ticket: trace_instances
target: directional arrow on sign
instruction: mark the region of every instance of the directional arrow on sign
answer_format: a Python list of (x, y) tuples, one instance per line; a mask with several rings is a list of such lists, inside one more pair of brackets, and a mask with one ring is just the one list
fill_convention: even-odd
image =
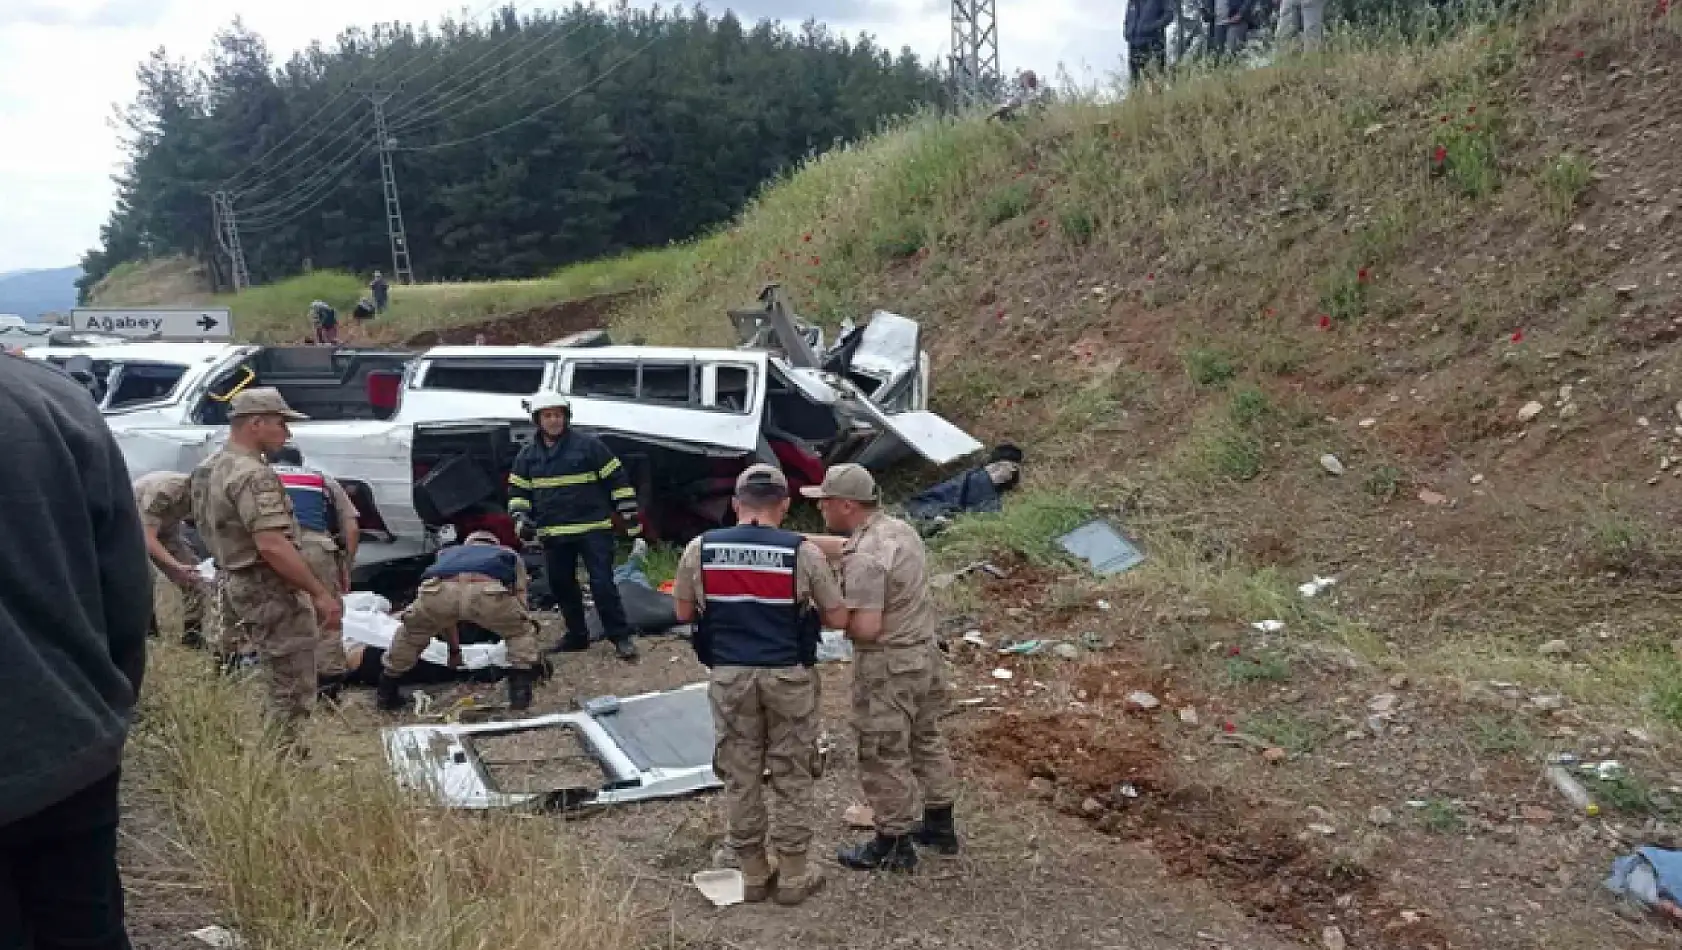
[(197, 322), (197, 325), (203, 330), (208, 332), (219, 325), (219, 321), (208, 314), (203, 314)]

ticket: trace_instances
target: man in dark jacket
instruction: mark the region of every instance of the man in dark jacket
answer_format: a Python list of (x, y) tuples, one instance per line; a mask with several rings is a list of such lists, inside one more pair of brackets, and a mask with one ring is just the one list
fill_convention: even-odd
[(598, 438), (572, 430), (570, 402), (561, 393), (542, 392), (531, 400), (531, 413), (538, 430), (515, 458), (509, 480), (508, 509), (518, 525), (522, 539), (539, 539), (546, 555), (545, 572), (551, 592), (560, 605), (567, 629), (559, 649), (569, 652), (588, 650), (589, 636), (582, 592), (577, 581), (577, 562), (583, 559), (605, 638), (612, 642), (620, 659), (633, 660), (638, 656), (615, 583), (613, 516), (617, 511), (632, 538), (642, 535), (636, 493), (620, 460)]
[(116, 858), (119, 770), (130, 719), (145, 666), (144, 645), (152, 611), (151, 581), (142, 526), (124, 461), (97, 408), (73, 380), (36, 361), (0, 355), (0, 442), (9, 447), (0, 462), (0, 580), (0, 759), (0, 935), (0, 947), (127, 949), (122, 888)]
[(1175, 19), (1177, 0), (1130, 0), (1125, 17), (1124, 38), (1128, 45), (1129, 74), (1132, 81), (1137, 81), (1152, 73), (1159, 73), (1166, 70), (1167, 28)]

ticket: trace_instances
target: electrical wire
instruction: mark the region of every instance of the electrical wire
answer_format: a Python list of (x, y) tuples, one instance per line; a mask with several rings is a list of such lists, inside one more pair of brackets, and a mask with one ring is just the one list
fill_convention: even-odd
[(535, 41), (531, 48), (517, 53), (506, 60), (492, 64), (473, 76), (462, 79), (455, 88), (445, 93), (430, 105), (419, 106), (407, 114), (401, 114), (392, 120), (390, 127), (395, 131), (408, 130), (441, 115), (444, 111), (458, 103), (485, 92), (484, 88), (472, 88), (474, 84), (500, 70), (505, 75), (530, 63), (541, 55), (557, 49), (565, 41), (589, 24), (587, 19), (549, 39)]
[(289, 186), (282, 193), (246, 205), (239, 210), (246, 214), (262, 215), (295, 202), (299, 193), (312, 191), (319, 179), (325, 175), (330, 178), (333, 166), (359, 147), (369, 145), (367, 140), (357, 141), (363, 134), (372, 139), (372, 133), (356, 125), (348, 128), (322, 149), (322, 153), (339, 142), (349, 141), (330, 158), (326, 158), (315, 171)]
[(422, 146), (396, 147), (391, 151), (412, 152), (423, 152), (436, 151), (482, 140), (530, 121), (568, 102), (597, 85), (657, 42), (659, 36), (643, 44), (590, 80), (560, 99), (538, 108), (516, 120), (486, 131), (454, 140)]
[[(485, 60), (499, 52), (520, 38), (525, 30), (519, 26), (516, 17), (516, 27), (509, 31), (509, 35), (482, 53), (457, 72), (462, 73), (472, 70)], [(390, 81), (394, 87), (400, 88), (403, 84), (411, 82), (432, 69), (436, 68), (445, 61), (443, 56), (433, 58), (429, 64), (413, 75), (407, 76), (394, 76)], [(441, 87), (456, 81), (450, 76), (446, 76), (414, 96), (420, 97), (432, 94)], [(521, 8), (530, 5), (534, 0), (522, 0), (522, 2), (507, 5), (508, 9), (517, 14)], [(493, 3), (481, 9), (470, 17), (468, 22), (475, 20), (487, 10), (500, 4), (503, 0), (493, 0)], [(494, 64), (484, 72), (494, 70)]]
[[(333, 195), (344, 182), (341, 177), (323, 187), (313, 200), (286, 213), (276, 216), (272, 215), (255, 221), (241, 220), (236, 212), (234, 219), (235, 226), (241, 232), (260, 232), (274, 229), (295, 219), (316, 208)], [(369, 142), (336, 169), (339, 175), (348, 170), (352, 164), (363, 157), (373, 148)]]
[[(563, 59), (545, 69), (525, 82), (508, 89), (497, 95), (480, 99), (467, 109), (452, 116), (437, 116), (443, 121), (433, 122), (427, 117), (412, 119), (410, 123), (399, 128), (393, 128), (394, 132), (400, 131), (409, 134), (426, 134), (440, 130), (449, 122), (462, 119), (527, 89), (545, 76), (553, 75), (562, 68), (577, 62), (613, 42), (617, 38), (610, 33), (581, 53)], [(429, 128), (416, 128), (429, 123)], [(442, 110), (445, 106), (441, 103), (438, 109)]]
[[(264, 153), (231, 176), (220, 183), (222, 190), (235, 190), (234, 182), (241, 180), (259, 166), (278, 149), (308, 127), (336, 102), (341, 99), (353, 89), (355, 83), (349, 83), (337, 93), (329, 98), (323, 106)], [(287, 153), (288, 158), (301, 149), (307, 146), (346, 115), (348, 110), (323, 125), (317, 133)]]

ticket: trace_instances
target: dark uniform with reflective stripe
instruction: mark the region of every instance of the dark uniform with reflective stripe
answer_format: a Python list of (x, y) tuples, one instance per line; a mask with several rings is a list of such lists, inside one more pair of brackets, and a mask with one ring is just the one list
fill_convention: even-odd
[(552, 594), (560, 604), (567, 629), (564, 647), (575, 650), (589, 644), (582, 592), (577, 582), (577, 562), (582, 559), (589, 575), (591, 590), (607, 640), (628, 641), (630, 634), (613, 575), (614, 548), (612, 516), (617, 509), (633, 538), (641, 534), (636, 495), (621, 461), (598, 438), (569, 429), (551, 443), (540, 430), (516, 457), (509, 480), (509, 513), (531, 519), (546, 554), (546, 570)]

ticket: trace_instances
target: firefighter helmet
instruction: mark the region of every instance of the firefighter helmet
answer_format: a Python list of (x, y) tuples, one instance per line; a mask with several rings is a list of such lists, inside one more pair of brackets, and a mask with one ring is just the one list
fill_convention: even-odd
[(553, 391), (547, 391), (539, 393), (532, 398), (529, 405), (530, 416), (534, 422), (538, 421), (540, 414), (547, 409), (563, 409), (570, 421), (571, 413), (570, 400), (563, 394)]

